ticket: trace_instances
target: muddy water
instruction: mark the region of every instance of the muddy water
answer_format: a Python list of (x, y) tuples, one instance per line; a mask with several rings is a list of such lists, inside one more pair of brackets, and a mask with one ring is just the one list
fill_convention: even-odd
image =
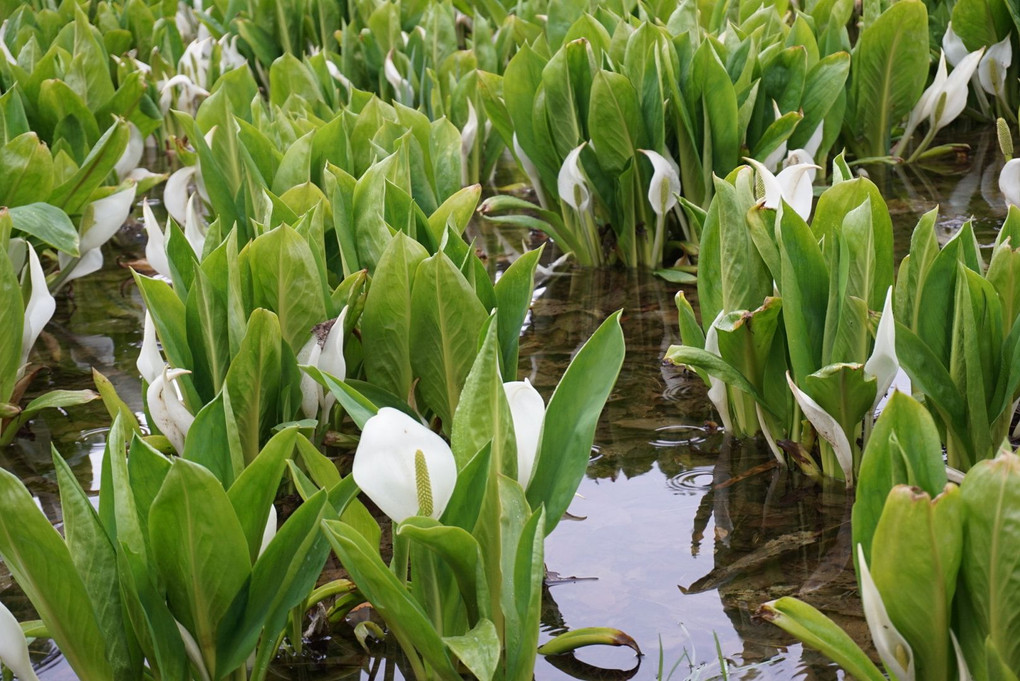
[[(765, 446), (756, 441), (732, 441), (714, 428), (714, 416), (699, 378), (660, 363), (667, 346), (678, 341), (673, 286), (636, 272), (566, 270), (542, 280), (522, 337), (521, 371), (548, 397), (576, 349), (613, 310), (622, 309), (628, 352), (625, 365), (602, 419), (591, 464), (570, 511), (580, 519), (562, 522), (546, 544), (546, 562), (551, 577), (543, 614), (543, 639), (569, 628), (604, 625), (620, 628), (635, 637), (646, 655), (639, 660), (627, 649), (589, 649), (570, 659), (538, 660), (536, 680), (656, 678), (660, 656), (675, 680), (717, 678), (719, 655), (726, 659), (733, 679), (842, 679), (844, 674), (754, 615), (762, 601), (795, 594), (834, 618), (860, 641), (867, 641), (850, 564), (849, 498), (839, 485), (820, 486), (773, 466)], [(61, 301), (39, 347), (37, 360), (52, 367), (38, 378), (33, 390), (90, 388), (92, 365), (107, 375), (135, 411), (142, 410), (135, 361), (141, 341), (142, 305), (127, 270), (117, 264), (140, 256), (143, 242), (136, 226), (121, 233), (102, 274), (78, 282)], [(887, 198), (897, 226), (897, 251), (902, 256), (917, 217), (940, 202), (939, 234), (945, 239), (973, 214), (979, 242), (991, 243), (1003, 213), (996, 183), (999, 165), (990, 140), (977, 140), (973, 163), (939, 169), (941, 173), (874, 167), (868, 170)], [(35, 420), (10, 448), (0, 451), (0, 464), (21, 476), (54, 522), (60, 522), (48, 445), (55, 443), (86, 488), (96, 489), (108, 415), (99, 402), (64, 413), (50, 412)], [(334, 636), (316, 638), (299, 660), (281, 660), (275, 677), (294, 679), (401, 679), (400, 664), (384, 655), (367, 656), (339, 629)], [(0, 597), (21, 619), (33, 617), (31, 608), (0, 564)], [(38, 657), (46, 681), (75, 678), (61, 658), (42, 646)], [(522, 235), (485, 233), (482, 242), (493, 253), (520, 241)]]

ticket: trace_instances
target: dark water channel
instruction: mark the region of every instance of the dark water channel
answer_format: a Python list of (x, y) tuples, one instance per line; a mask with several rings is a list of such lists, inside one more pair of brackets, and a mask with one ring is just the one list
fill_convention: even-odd
[[(543, 279), (522, 336), (520, 377), (527, 376), (548, 398), (572, 355), (608, 314), (622, 308), (628, 356), (600, 423), (593, 459), (570, 510), (582, 519), (561, 523), (546, 544), (546, 563), (552, 577), (543, 615), (543, 639), (568, 628), (603, 625), (621, 628), (636, 638), (646, 656), (639, 661), (628, 649), (588, 649), (572, 660), (539, 660), (535, 679), (655, 679), (660, 655), (674, 680), (719, 678), (718, 653), (728, 660), (731, 679), (842, 679), (844, 674), (753, 614), (762, 602), (790, 594), (809, 601), (849, 630), (857, 641), (867, 641), (850, 560), (850, 498), (840, 484), (819, 486), (797, 474), (776, 469), (763, 442), (731, 440), (711, 426), (714, 415), (699, 378), (660, 362), (668, 345), (679, 342), (673, 298), (677, 287), (642, 273), (613, 270), (572, 271), (566, 268)], [(102, 273), (80, 280), (58, 302), (57, 312), (37, 347), (37, 361), (49, 365), (32, 390), (91, 388), (91, 366), (106, 374), (135, 411), (141, 412), (140, 387), (134, 363), (141, 343), (142, 303), (125, 265), (142, 254), (142, 230), (135, 224), (119, 234)], [(975, 153), (965, 162), (932, 171), (868, 168), (894, 213), (898, 255), (905, 253), (916, 217), (941, 202), (939, 233), (947, 238), (972, 215), (980, 243), (990, 244), (1004, 212), (996, 181), (1001, 163), (991, 138), (974, 140)], [(43, 414), (7, 450), (0, 450), (0, 464), (21, 477), (54, 522), (59, 522), (59, 507), (48, 447), (55, 444), (87, 489), (96, 489), (109, 416), (97, 401), (66, 414), (54, 411)], [(351, 639), (338, 636), (311, 646), (316, 658), (280, 663), (277, 679), (402, 679), (398, 663), (365, 656)], [(22, 620), (35, 615), (0, 563), (0, 598)], [(43, 680), (74, 679), (58, 655), (39, 649)], [(483, 239), (491, 254), (523, 236), (485, 233)]]

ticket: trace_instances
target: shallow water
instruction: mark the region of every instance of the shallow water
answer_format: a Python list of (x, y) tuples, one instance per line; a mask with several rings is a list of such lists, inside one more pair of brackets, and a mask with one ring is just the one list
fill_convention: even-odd
[[(573, 354), (606, 316), (620, 308), (628, 347), (624, 368), (600, 423), (593, 459), (570, 511), (584, 519), (562, 522), (546, 544), (546, 564), (552, 578), (543, 615), (543, 640), (567, 628), (604, 625), (621, 628), (636, 639), (646, 655), (639, 661), (629, 649), (588, 649), (576, 659), (539, 660), (535, 679), (651, 679), (657, 674), (660, 652), (667, 672), (679, 661), (672, 679), (717, 677), (717, 649), (729, 662), (733, 679), (839, 679), (845, 676), (819, 656), (753, 615), (761, 603), (787, 594), (802, 597), (849, 629), (857, 640), (866, 641), (850, 560), (849, 525), (850, 499), (839, 484), (821, 486), (773, 466), (766, 448), (756, 441), (734, 442), (713, 428), (713, 413), (700, 380), (660, 361), (668, 345), (679, 342), (673, 296), (677, 287), (640, 273), (607, 270), (567, 271), (549, 276), (540, 285), (522, 337), (520, 378), (526, 376), (548, 397)], [(137, 225), (121, 232), (103, 273), (79, 282), (59, 301), (57, 313), (37, 349), (37, 360), (51, 366), (33, 385), (33, 394), (56, 388), (91, 388), (91, 365), (108, 376), (133, 409), (141, 411), (140, 388), (134, 364), (141, 342), (142, 304), (129, 272), (116, 263), (141, 256), (142, 242)], [(897, 254), (904, 254), (914, 222), (941, 198), (939, 235), (946, 239), (972, 214), (980, 243), (991, 243), (1003, 213), (996, 182), (1000, 163), (991, 138), (977, 139), (972, 164), (949, 167), (947, 175), (885, 167), (869, 169), (895, 216)], [(22, 477), (53, 521), (60, 522), (48, 445), (54, 442), (86, 488), (96, 489), (108, 417), (100, 401), (64, 413), (49, 411), (0, 456), (0, 464)], [(351, 640), (340, 635), (315, 641), (301, 660), (280, 661), (277, 678), (402, 678), (398, 665), (386, 658), (365, 656)], [(0, 598), (21, 618), (31, 618), (31, 609), (0, 565)], [(521, 241), (522, 234), (483, 231), (481, 243), (493, 254)], [(51, 654), (43, 664), (47, 681), (75, 678), (59, 657)]]

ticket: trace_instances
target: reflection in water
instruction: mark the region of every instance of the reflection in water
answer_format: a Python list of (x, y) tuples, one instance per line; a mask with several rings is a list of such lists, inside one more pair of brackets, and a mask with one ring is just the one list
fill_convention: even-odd
[[(666, 671), (679, 662), (672, 678), (679, 680), (700, 669), (704, 679), (718, 673), (716, 640), (734, 679), (838, 679), (844, 676), (818, 654), (803, 648), (778, 629), (753, 618), (762, 601), (795, 594), (819, 608), (861, 641), (867, 641), (850, 560), (850, 499), (840, 484), (819, 486), (794, 473), (778, 469), (762, 443), (733, 441), (718, 430), (701, 379), (660, 361), (667, 347), (679, 341), (673, 297), (677, 288), (642, 273), (598, 270), (567, 273), (544, 273), (523, 334), (519, 378), (528, 377), (548, 399), (573, 354), (611, 312), (622, 308), (628, 356), (597, 433), (594, 457), (570, 512), (585, 519), (561, 523), (547, 543), (546, 560), (550, 572), (590, 579), (557, 579), (543, 603), (543, 640), (570, 627), (609, 625), (635, 636), (646, 655), (640, 670), (630, 649), (587, 649), (570, 659), (539, 660), (536, 680), (654, 678), (660, 650)], [(98, 276), (76, 281), (71, 296), (64, 296), (38, 350), (40, 361), (52, 367), (37, 379), (32, 395), (54, 388), (91, 388), (90, 365), (107, 375), (134, 411), (141, 411), (141, 392), (134, 363), (141, 340), (142, 302), (126, 271), (112, 265)], [(905, 253), (916, 218), (941, 200), (940, 239), (946, 239), (973, 214), (979, 242), (991, 243), (1004, 213), (996, 183), (1000, 161), (991, 136), (974, 140), (976, 164), (941, 175), (914, 168), (868, 168), (893, 211), (898, 255)], [(0, 465), (21, 477), (54, 523), (60, 520), (48, 444), (55, 443), (84, 487), (95, 490), (108, 416), (99, 401), (67, 413), (45, 412), (0, 455)], [(270, 676), (279, 679), (402, 679), (402, 658), (392, 641), (370, 644), (371, 656), (358, 647), (348, 623), (337, 623), (332, 636), (312, 638), (300, 659), (280, 661)], [(0, 564), (0, 598), (23, 620), (36, 615)], [(476, 237), (488, 253), (503, 252), (523, 239), (484, 229)], [(73, 679), (66, 665), (51, 653), (44, 679)], [(118, 236), (135, 258), (141, 251), (133, 231)]]

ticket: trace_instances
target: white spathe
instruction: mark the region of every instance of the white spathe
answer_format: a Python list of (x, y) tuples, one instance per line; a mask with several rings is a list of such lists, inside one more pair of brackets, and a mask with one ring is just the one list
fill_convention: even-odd
[(641, 153), (645, 154), (653, 166), (653, 174), (649, 185), (648, 200), (654, 212), (660, 217), (665, 216), (678, 204), (678, 196), (681, 191), (681, 184), (678, 169), (665, 157), (654, 151), (641, 149)]
[(1020, 206), (1020, 159), (1012, 159), (1005, 163), (1005, 164), (1000, 172), (998, 181), (1000, 190), (1008, 205)]
[(269, 508), (269, 512), (263, 534), (258, 555), (261, 556), (277, 533), (278, 525), (278, 518), (275, 506), (271, 504)]
[(6, 668), (13, 672), (19, 681), (39, 681), (32, 667), (26, 638), (19, 623), (10, 611), (0, 601), (0, 660)]
[[(382, 511), (397, 524), (411, 516), (425, 515), (439, 520), (451, 497), (457, 480), (457, 467), (451, 448), (441, 437), (400, 410), (384, 407), (366, 422), (355, 455), (352, 470), (355, 482)], [(432, 507), (423, 509), (423, 503)]]
[(139, 356), (135, 363), (140, 374), (147, 384), (151, 385), (160, 377), (166, 364), (160, 352), (155, 327), (150, 312), (146, 310), (143, 327), (143, 340)]
[(989, 47), (978, 67), (978, 76), (981, 87), (987, 93), (997, 97), (1003, 97), (1007, 72), (1012, 60), (1012, 49), (1010, 37), (1008, 36), (1003, 40)]
[[(715, 376), (709, 375), (711, 383), (707, 395), (717, 410), (723, 423), (724, 430), (729, 433), (733, 433), (733, 426), (728, 406), (728, 397), (726, 385), (721, 379)], [(724, 316), (725, 312), (721, 309), (717, 316), (710, 326), (706, 334), (704, 347), (705, 351), (720, 357), (718, 338), (718, 325)]]
[(879, 403), (885, 399), (900, 369), (895, 347), (895, 324), (892, 303), (892, 286), (888, 290), (879, 324), (876, 332), (874, 348), (871, 355), (864, 365), (864, 372), (876, 378), (876, 396), (873, 403), (872, 414), (877, 408)]
[(861, 600), (866, 620), (877, 651), (887, 671), (900, 681), (915, 681), (915, 673), (913, 653), (909, 643), (898, 631), (889, 617), (879, 592), (870, 573), (862, 545), (858, 543), (857, 547), (859, 576), (861, 581)]
[(461, 134), (461, 155), (462, 165), (461, 172), (463, 185), (469, 185), (469, 163), (474, 146), (478, 131), (478, 120), (477, 113), (470, 99), (467, 101), (468, 113), (468, 117)]
[[(314, 329), (310, 338), (297, 354), (297, 364), (313, 366), (342, 382), (346, 377), (346, 364), (343, 352), (343, 328), (348, 308), (344, 306), (327, 334), (322, 338)], [(326, 392), (322, 386), (309, 375), (303, 374), (300, 384), (302, 396), (301, 408), (304, 416), (309, 419), (316, 418), (321, 409), (323, 419), (327, 418), (336, 399), (331, 392)]]
[(174, 382), (180, 376), (191, 372), (183, 369), (170, 369), (165, 365), (163, 370), (150, 385), (146, 393), (147, 407), (155, 425), (167, 438), (179, 454), (183, 453), (187, 434), (195, 418), (183, 403)]
[(82, 254), (88, 251), (98, 248), (108, 241), (124, 224), (130, 212), (135, 197), (136, 185), (133, 181), (124, 183), (123, 188), (106, 197), (92, 202), (86, 207), (80, 223), (79, 230), (80, 237), (79, 248)]
[(942, 49), (948, 62), (953, 66), (957, 66), (964, 57), (968, 54), (968, 50), (960, 37), (955, 32), (952, 28), (952, 23), (948, 22), (942, 41)]
[(413, 106), (414, 96), (414, 89), (412, 83), (401, 75), (396, 66), (393, 60), (393, 48), (388, 52), (384, 62), (384, 75), (388, 83), (393, 87), (397, 101), (406, 106)]
[(74, 262), (73, 266), (68, 274), (62, 276), (65, 283), (85, 276), (99, 270), (102, 267), (104, 260), (100, 247), (96, 247), (83, 253), (77, 260), (62, 252), (58, 252), (58, 264), (61, 271), (63, 271)]
[(954, 121), (965, 109), (969, 92), (969, 84), (975, 71), (978, 67), (984, 53), (984, 47), (965, 56), (944, 81), (941, 92), (937, 93), (931, 105), (930, 122), (933, 128), (937, 131)]
[(513, 133), (513, 150), (521, 166), (528, 178), (531, 185), (535, 190), (540, 206), (546, 210), (548, 207), (548, 202), (542, 186), (540, 173), (534, 163), (520, 145), (516, 132)]
[(191, 195), (187, 205), (186, 214), (186, 218), (184, 224), (184, 235), (199, 262), (202, 260), (206, 238), (206, 227), (203, 219), (200, 213), (200, 206), (201, 198), (197, 193)]
[(139, 130), (134, 124), (129, 122), (129, 139), (124, 151), (114, 167), (114, 171), (116, 176), (119, 181), (127, 178), (131, 172), (138, 168), (144, 149), (144, 141)]
[(762, 180), (765, 192), (764, 199), (764, 204), (766, 208), (778, 210), (783, 200), (805, 221), (809, 218), (813, 203), (812, 175), (809, 171), (813, 169), (817, 171), (818, 167), (812, 163), (800, 163), (785, 167), (778, 175), (774, 175), (765, 165), (754, 159), (745, 159), (755, 168)]
[(197, 166), (185, 166), (172, 173), (166, 182), (163, 198), (164, 205), (169, 215), (180, 225), (185, 224), (187, 216), (187, 209), (189, 198), (189, 186), (197, 172)]
[(788, 385), (803, 413), (819, 435), (831, 445), (848, 487), (853, 484), (853, 454), (850, 442), (842, 427), (834, 417), (826, 411), (811, 397), (797, 386), (788, 371), (786, 375)]
[(34, 247), (26, 241), (28, 252), (28, 274), (31, 285), (31, 294), (27, 305), (25, 306), (21, 350), (21, 365), (26, 364), (31, 349), (43, 329), (52, 317), (56, 307), (56, 303), (47, 286), (46, 279)]
[[(302, 396), (301, 403), (301, 408), (303, 416), (308, 419), (313, 419), (317, 417), (323, 394), (323, 387), (308, 374), (303, 372), (299, 386)], [(322, 350), (317, 334), (313, 331), (310, 338), (302, 347), (296, 355), (296, 361), (300, 365), (318, 366), (319, 359)]]
[(528, 379), (503, 383), (504, 392), (510, 409), (517, 447), (517, 479), (523, 489), (527, 489), (533, 474), (542, 432), (546, 410), (544, 400)]
[(565, 202), (579, 212), (584, 212), (589, 209), (591, 201), (591, 195), (587, 185), (587, 181), (581, 168), (579, 157), (586, 144), (586, 141), (568, 153), (562, 165), (558, 175), (557, 189), (561, 200)]
[(166, 252), (166, 238), (155, 217), (146, 198), (142, 202), (143, 222), (147, 235), (147, 241), (145, 249), (146, 258), (151, 268), (158, 274), (168, 279), (172, 277)]

